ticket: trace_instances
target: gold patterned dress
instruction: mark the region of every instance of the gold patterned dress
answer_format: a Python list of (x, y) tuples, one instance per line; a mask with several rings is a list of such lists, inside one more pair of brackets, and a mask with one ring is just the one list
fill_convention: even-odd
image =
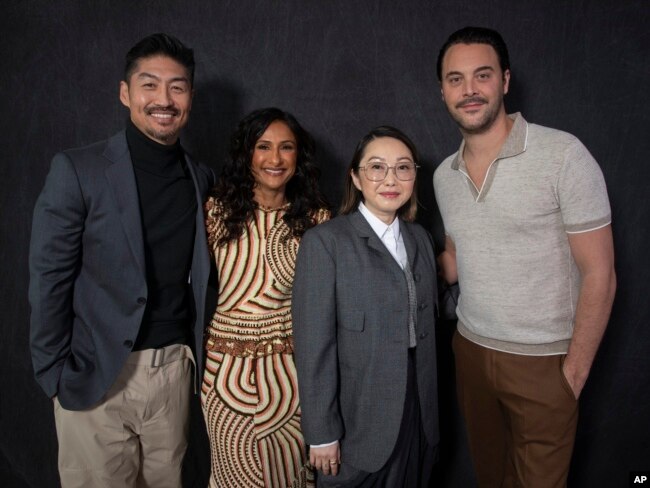
[[(272, 488), (300, 488), (314, 486), (313, 474), (308, 465), (304, 440), (300, 428), (300, 410), (292, 341), (291, 294), (298, 240), (290, 236), (290, 229), (282, 219), (287, 207), (271, 210), (257, 208), (241, 238), (219, 246), (215, 243), (224, 232), (223, 207), (211, 197), (206, 204), (206, 223), (210, 248), (215, 258), (219, 281), (219, 292), (217, 308), (209, 326), (206, 343), (207, 357), (201, 395), (202, 405), (211, 444), (211, 468), (210, 487), (229, 488), (259, 487)], [(313, 218), (318, 223), (329, 219), (329, 212), (322, 210)]]

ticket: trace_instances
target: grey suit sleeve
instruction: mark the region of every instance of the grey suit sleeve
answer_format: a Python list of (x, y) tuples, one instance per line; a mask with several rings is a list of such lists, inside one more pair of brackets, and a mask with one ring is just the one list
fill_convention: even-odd
[(307, 231), (301, 243), (298, 254), (292, 296), (293, 329), (295, 345), (295, 355), (302, 412), (302, 428), (306, 442), (311, 445), (325, 444), (343, 437), (343, 425), (340, 414), (338, 396), (339, 382), (336, 326), (336, 262), (319, 234)]
[(74, 314), (72, 304), (75, 278), (81, 259), (82, 235), (86, 211), (77, 175), (69, 158), (64, 154), (57, 154), (54, 158), (43, 189), (35, 205), (29, 254), (30, 281), (29, 288), (29, 297), (31, 313), (30, 344), (35, 377), (48, 396), (53, 397), (57, 392), (59, 379), (64, 362), (69, 353)]

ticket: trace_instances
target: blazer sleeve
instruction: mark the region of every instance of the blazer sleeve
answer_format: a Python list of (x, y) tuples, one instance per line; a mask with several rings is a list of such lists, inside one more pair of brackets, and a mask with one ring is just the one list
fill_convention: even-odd
[(327, 247), (321, 233), (314, 232), (317, 228), (305, 233), (299, 248), (292, 294), (292, 310), (295, 356), (302, 413), (302, 428), (306, 442), (311, 445), (323, 444), (341, 439), (343, 435), (343, 425), (340, 413), (338, 396), (339, 384), (336, 324), (336, 260)]
[(47, 395), (51, 397), (57, 393), (59, 380), (64, 363), (70, 351), (70, 341), (74, 319), (73, 304), (74, 283), (81, 259), (82, 235), (86, 211), (77, 175), (72, 163), (66, 154), (59, 153), (54, 158), (43, 189), (35, 205), (29, 254), (30, 281), (29, 288), (29, 299), (31, 307), (30, 344), (35, 377)]

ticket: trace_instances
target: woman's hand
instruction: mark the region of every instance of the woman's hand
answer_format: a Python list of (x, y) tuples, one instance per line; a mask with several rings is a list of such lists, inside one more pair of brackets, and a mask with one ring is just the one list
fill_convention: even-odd
[(325, 475), (337, 476), (340, 462), (340, 449), (338, 441), (333, 444), (322, 447), (310, 447), (310, 462), (313, 468), (320, 471)]

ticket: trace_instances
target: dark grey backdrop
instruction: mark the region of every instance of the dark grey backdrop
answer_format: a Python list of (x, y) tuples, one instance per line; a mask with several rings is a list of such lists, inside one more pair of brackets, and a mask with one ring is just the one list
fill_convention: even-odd
[[(440, 99), (434, 64), (438, 49), (449, 33), (467, 24), (489, 25), (501, 31), (510, 47), (513, 70), (511, 92), (505, 101), (510, 110), (521, 110), (529, 121), (564, 129), (577, 135), (590, 149), (603, 168), (612, 203), (619, 286), (612, 319), (581, 402), (581, 416), (570, 481), (573, 487), (626, 487), (630, 469), (650, 469), (650, 343), (648, 285), (648, 165), (649, 6), (646, 0), (511, 1), (507, 0), (374, 1), (335, 0), (323, 1), (98, 1), (26, 0), (4, 3), (0, 17), (0, 88), (0, 211), (2, 215), (0, 241), (2, 324), (0, 346), (0, 485), (7, 487), (57, 487), (56, 442), (51, 404), (34, 382), (28, 350), (27, 255), (32, 209), (55, 151), (103, 139), (122, 127), (127, 114), (117, 99), (125, 51), (143, 36), (156, 31), (172, 32), (195, 49), (198, 64), (194, 110), (184, 139), (187, 148), (218, 170), (224, 157), (226, 140), (237, 120), (256, 107), (276, 105), (292, 112), (317, 139), (323, 171), (322, 186), (332, 202), (338, 202), (343, 170), (359, 137), (376, 124), (391, 123), (411, 135), (423, 155), (419, 186), (425, 210), (420, 218), (440, 241), (441, 229), (432, 195), (431, 174), (438, 163), (457, 148), (461, 136), (448, 117)], [(475, 484), (453, 395), (449, 338), (453, 323), (440, 327), (442, 458), (436, 472), (436, 486), (465, 487)], [(186, 486), (203, 487), (207, 473), (207, 446), (197, 421), (185, 472)]]

